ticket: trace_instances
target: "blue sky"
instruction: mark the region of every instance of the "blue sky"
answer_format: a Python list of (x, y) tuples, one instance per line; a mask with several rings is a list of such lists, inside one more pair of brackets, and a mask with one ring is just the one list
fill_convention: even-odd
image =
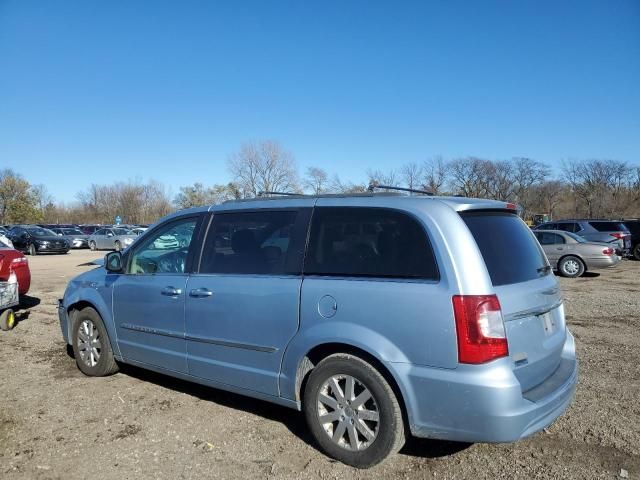
[(245, 140), (274, 138), (294, 153), (301, 171), (309, 165), (320, 166), (346, 180), (363, 180), (366, 168), (386, 169), (438, 155), (448, 158), (471, 155), (503, 159), (524, 155), (558, 166), (563, 159), (611, 158), (640, 164), (640, 1), (443, 1), (439, 2), (317, 1), (60, 1), (0, 0), (0, 168), (14, 168), (33, 183), (44, 183), (57, 200), (73, 201), (77, 192), (92, 184), (139, 178), (160, 180), (176, 192), (179, 186), (199, 181), (209, 184), (229, 181), (225, 161)]

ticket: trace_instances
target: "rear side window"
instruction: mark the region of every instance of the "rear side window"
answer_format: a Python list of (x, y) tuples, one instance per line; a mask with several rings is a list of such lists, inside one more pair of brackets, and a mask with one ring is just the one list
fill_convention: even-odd
[(569, 232), (576, 232), (580, 230), (579, 224), (572, 222), (562, 222), (557, 224), (557, 229)]
[(541, 245), (545, 245), (562, 244), (566, 243), (565, 239), (560, 235), (554, 233), (548, 232), (536, 232), (535, 234), (539, 241)]
[(600, 232), (617, 231), (621, 231), (625, 232), (628, 230), (624, 224), (619, 222), (594, 221), (589, 222), (591, 226)]
[(381, 208), (335, 207), (319, 207), (314, 210), (311, 233), (305, 261), (305, 274), (314, 275), (361, 277), (410, 278), (436, 280), (439, 276), (434, 253), (424, 229), (413, 217), (399, 211)]
[(215, 213), (203, 249), (199, 273), (205, 273), (282, 275), (286, 274), (300, 274), (306, 234), (307, 223), (297, 221), (299, 216), (304, 220), (308, 213), (295, 211), (258, 211), (253, 212)]
[(515, 214), (499, 212), (465, 212), (460, 215), (471, 232), (481, 252), (494, 286), (501, 286), (529, 281), (550, 273), (544, 253), (527, 225)]

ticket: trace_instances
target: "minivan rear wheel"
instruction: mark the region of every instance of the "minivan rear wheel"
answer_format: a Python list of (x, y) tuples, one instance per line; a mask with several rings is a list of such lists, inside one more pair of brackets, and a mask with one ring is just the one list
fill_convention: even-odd
[(562, 275), (566, 277), (573, 278), (579, 277), (583, 274), (585, 270), (585, 266), (581, 259), (575, 256), (570, 255), (562, 258), (559, 264), (559, 270)]
[(72, 337), (72, 345), (75, 359), (78, 367), (85, 375), (92, 376), (105, 376), (110, 375), (118, 371), (118, 366), (115, 360), (106, 329), (100, 316), (96, 310), (90, 307), (87, 307), (75, 313), (73, 320)]
[(360, 468), (368, 468), (377, 464), (400, 449), (405, 441), (404, 426), (402, 412), (394, 391), (386, 380), (373, 366), (356, 356), (345, 354), (334, 354), (324, 359), (310, 373), (304, 392), (303, 407), (308, 425), (315, 439), (326, 454), (346, 464)]

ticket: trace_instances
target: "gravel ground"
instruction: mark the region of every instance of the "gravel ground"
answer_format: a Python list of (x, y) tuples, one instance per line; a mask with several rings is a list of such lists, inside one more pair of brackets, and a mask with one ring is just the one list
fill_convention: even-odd
[(307, 433), (302, 413), (128, 367), (108, 378), (84, 377), (66, 353), (57, 322), (56, 303), (70, 278), (88, 267), (76, 266), (100, 255), (87, 251), (74, 251), (67, 255), (30, 257), (33, 281), (27, 308), (20, 312), (21, 321), (12, 332), (0, 332), (0, 479), (85, 479), (96, 475), (103, 479), (256, 478), (354, 478), (614, 478), (619, 477), (640, 478), (640, 299), (640, 262), (624, 261), (617, 269), (574, 280), (560, 279), (565, 296), (568, 322), (576, 338), (582, 374), (574, 404), (553, 426), (527, 440), (507, 445), (465, 444), (412, 439), (398, 455), (371, 470), (359, 471), (332, 461), (318, 451)]

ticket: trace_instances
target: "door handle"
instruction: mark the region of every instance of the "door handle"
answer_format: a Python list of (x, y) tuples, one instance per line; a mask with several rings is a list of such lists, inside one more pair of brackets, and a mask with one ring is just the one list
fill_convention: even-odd
[(563, 247), (556, 247), (557, 250), (563, 250)]
[(167, 296), (179, 296), (182, 292), (182, 290), (174, 287), (168, 286), (161, 290), (161, 294)]
[(212, 291), (206, 288), (197, 288), (199, 289), (194, 289), (190, 291), (190, 296), (198, 298), (212, 297), (213, 293)]

